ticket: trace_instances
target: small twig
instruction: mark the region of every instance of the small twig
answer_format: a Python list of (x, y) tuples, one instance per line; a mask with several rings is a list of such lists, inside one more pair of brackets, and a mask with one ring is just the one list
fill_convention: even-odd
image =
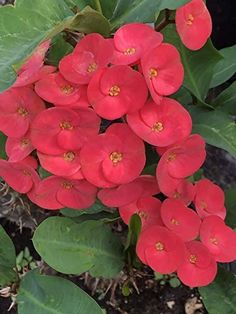
[(157, 25), (155, 25), (155, 30), (159, 32), (160, 31), (168, 25), (170, 24), (174, 24), (175, 22), (175, 20), (171, 19), (170, 18), (171, 11), (167, 9), (165, 11), (165, 15), (163, 20)]

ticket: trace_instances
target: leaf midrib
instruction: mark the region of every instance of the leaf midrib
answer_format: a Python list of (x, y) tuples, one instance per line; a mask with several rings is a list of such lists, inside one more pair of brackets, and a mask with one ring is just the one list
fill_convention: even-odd
[[(58, 246), (61, 251), (64, 247), (65, 248), (67, 249), (72, 247), (72, 249), (82, 248), (82, 253), (83, 251), (87, 252), (89, 251), (93, 253), (93, 257), (89, 257), (93, 259), (97, 256), (103, 256), (107, 257), (112, 258), (115, 260), (119, 260), (120, 262), (120, 256), (115, 255), (111, 254), (106, 251), (99, 249), (98, 249), (95, 247), (91, 247), (83, 244), (78, 245), (74, 243), (69, 243), (64, 241), (52, 240), (48, 241), (48, 239), (43, 239), (41, 240), (37, 239), (36, 242), (44, 245), (47, 244), (54, 246), (52, 247)], [(95, 255), (94, 253), (95, 251)]]
[(49, 313), (58, 314), (63, 314), (63, 312), (58, 311), (52, 308), (48, 307), (44, 304), (38, 301), (38, 299), (34, 297), (34, 295), (29, 292), (30, 291), (24, 289), (24, 288), (21, 287), (21, 293), (24, 293), (26, 297), (30, 299), (35, 305), (37, 305), (43, 309), (49, 312)]

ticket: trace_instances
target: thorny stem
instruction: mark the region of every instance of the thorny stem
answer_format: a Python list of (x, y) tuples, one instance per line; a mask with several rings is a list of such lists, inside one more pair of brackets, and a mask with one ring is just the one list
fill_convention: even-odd
[(170, 24), (174, 24), (175, 22), (175, 20), (170, 19), (170, 17), (171, 11), (167, 9), (165, 10), (165, 14), (164, 18), (159, 24), (155, 25), (155, 30), (159, 32), (160, 31), (168, 25)]

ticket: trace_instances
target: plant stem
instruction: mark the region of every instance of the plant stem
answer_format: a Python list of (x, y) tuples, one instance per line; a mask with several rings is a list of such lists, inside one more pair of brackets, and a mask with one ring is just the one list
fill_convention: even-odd
[(163, 20), (157, 25), (155, 25), (155, 30), (159, 32), (160, 31), (164, 28), (169, 24), (175, 23), (175, 20), (170, 19), (170, 15), (171, 11), (167, 9), (165, 11), (165, 16)]
[(94, 5), (96, 10), (102, 14), (103, 14), (102, 9), (100, 2), (100, 0), (93, 0)]

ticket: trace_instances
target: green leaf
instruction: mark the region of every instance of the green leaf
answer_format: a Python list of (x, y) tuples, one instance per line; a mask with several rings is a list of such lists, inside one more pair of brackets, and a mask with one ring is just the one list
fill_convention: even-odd
[(236, 134), (236, 127), (235, 122), (230, 116), (223, 112), (219, 110), (214, 110), (210, 111), (196, 106), (189, 106), (188, 108), (192, 117), (193, 123), (193, 133), (198, 133), (204, 137), (207, 143), (220, 148), (224, 149), (229, 152), (232, 156), (236, 157), (236, 140), (235, 142)]
[(220, 109), (224, 111), (233, 115), (236, 115), (236, 82), (235, 82), (232, 84), (220, 94), (218, 96), (214, 101), (213, 104), (215, 107), (220, 107)]
[(233, 45), (235, 46), (225, 48), (220, 50), (220, 54), (223, 56), (223, 59), (218, 63), (214, 69), (214, 73), (211, 82), (210, 86), (211, 88), (219, 85), (223, 83), (232, 77), (236, 71), (236, 57), (235, 59), (236, 51), (236, 45)]
[(140, 218), (138, 214), (133, 214), (131, 218), (129, 224), (129, 228), (125, 250), (132, 246), (136, 246), (137, 241), (141, 231), (142, 225), (141, 219)]
[(0, 132), (0, 159), (7, 159), (7, 156), (5, 150), (5, 145), (7, 138), (7, 137), (4, 133)]
[(74, 20), (67, 28), (72, 29), (78, 31), (82, 33), (87, 33), (85, 34), (96, 32), (108, 37), (110, 33), (110, 25), (107, 19), (100, 13), (88, 6), (81, 11), (77, 14)]
[(73, 48), (72, 45), (71, 45), (67, 42), (65, 40), (62, 33), (60, 33), (52, 39), (51, 47), (47, 56), (47, 64), (58, 66), (60, 60), (66, 55), (72, 52)]
[(104, 15), (113, 22), (112, 23), (114, 29), (126, 23), (135, 21), (142, 22), (147, 22), (154, 21), (155, 15), (158, 11), (168, 8), (173, 10), (180, 6), (185, 4), (191, 0), (157, 0), (155, 1), (145, 0), (90, 0), (65, 0), (71, 8), (76, 6), (81, 9), (88, 5), (97, 10), (101, 10)]
[(181, 58), (183, 63), (185, 72), (185, 76), (183, 85), (194, 95), (200, 100), (204, 101), (207, 95), (213, 75), (213, 71), (216, 65), (222, 58), (218, 51), (214, 48), (210, 39), (203, 48), (197, 51), (192, 51), (186, 48), (182, 43), (176, 31), (175, 25), (172, 24), (163, 29), (163, 34), (166, 42), (168, 42), (176, 46), (181, 54)]
[(186, 88), (182, 86), (176, 93), (171, 96), (171, 98), (175, 99), (176, 100), (182, 104), (182, 105), (186, 106), (192, 103), (193, 101), (192, 97), (190, 93)]
[(169, 282), (169, 283), (172, 288), (176, 288), (180, 286), (181, 284), (180, 280), (176, 277), (174, 277), (170, 279)]
[(57, 271), (68, 274), (80, 274), (88, 270), (92, 276), (101, 276), (107, 278), (114, 277), (122, 270), (123, 264), (122, 246), (118, 238), (111, 232), (110, 228), (99, 221), (86, 221), (78, 224), (68, 218), (60, 217), (50, 217), (42, 222), (36, 230), (33, 237), (33, 243), (37, 251), (46, 262), (48, 264)]
[(234, 229), (236, 228), (236, 186), (233, 186), (225, 191), (225, 205), (227, 210), (226, 223), (228, 225)]
[(236, 314), (236, 280), (235, 276), (231, 273), (221, 268), (218, 269), (218, 274), (214, 282), (208, 286), (199, 288), (200, 293), (203, 299), (204, 304), (207, 310), (211, 314)]
[(62, 31), (66, 28), (80, 31), (85, 33), (98, 32), (107, 36), (110, 30), (109, 22), (98, 12), (88, 7), (81, 11), (75, 15), (72, 12), (63, 0), (36, 0), (32, 1), (24, 0), (16, 0), (16, 6), (8, 6), (0, 7), (0, 71), (1, 75), (0, 80), (0, 93), (8, 88), (14, 83), (16, 76), (12, 66), (20, 63), (30, 56), (38, 45), (45, 40), (53, 37)]
[(191, 0), (157, 0), (153, 1), (147, 0), (116, 0), (116, 5), (110, 20), (111, 24), (113, 30), (124, 24), (132, 22), (142, 22), (146, 23), (155, 21), (156, 17), (160, 11), (166, 8), (171, 9), (175, 9), (180, 6), (190, 1)]
[(40, 178), (43, 179), (48, 177), (52, 175), (52, 174), (40, 166), (39, 165), (38, 171)]
[(14, 281), (16, 278), (16, 274), (14, 270), (13, 269), (16, 265), (16, 257), (15, 248), (13, 243), (11, 239), (7, 234), (1, 225), (0, 226), (0, 286), (3, 286), (9, 283)]
[(15, 73), (12, 66), (20, 62), (30, 55), (39, 44), (46, 39), (54, 36), (68, 26), (73, 18), (73, 14), (66, 5), (63, 0), (36, 0), (32, 1), (24, 0), (17, 0), (15, 6), (8, 6), (0, 7), (0, 71), (1, 75), (0, 80), (0, 92), (11, 86), (15, 80)]
[(21, 314), (47, 314), (45, 313), (60, 314), (76, 313), (83, 314), (103, 314), (102, 310), (96, 302), (86, 293), (69, 280), (54, 276), (44, 276), (40, 275), (35, 271), (31, 271), (26, 274), (22, 280), (17, 298), (18, 308), (18, 313)]
[(96, 202), (90, 207), (86, 209), (82, 210), (78, 210), (67, 208), (65, 208), (60, 211), (64, 216), (71, 217), (77, 217), (83, 215), (87, 215), (99, 213), (108, 208), (104, 205), (98, 200), (96, 200)]

